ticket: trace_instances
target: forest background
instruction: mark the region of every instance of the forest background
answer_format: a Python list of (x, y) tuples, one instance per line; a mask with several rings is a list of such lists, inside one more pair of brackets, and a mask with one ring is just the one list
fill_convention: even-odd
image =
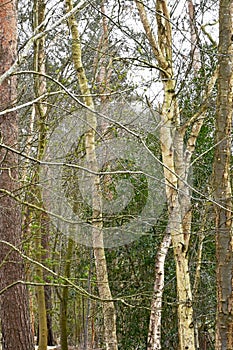
[(35, 336), (40, 350), (46, 350), (48, 345), (67, 349), (180, 349), (233, 349), (232, 275), (233, 271), (232, 232), (231, 154), (232, 98), (232, 31), (233, 1), (221, 0), (180, 1), (150, 0), (49, 1), (42, 0), (26, 1), (0, 0), (0, 127), (1, 131), (0, 216), (0, 272), (2, 349), (33, 350)]

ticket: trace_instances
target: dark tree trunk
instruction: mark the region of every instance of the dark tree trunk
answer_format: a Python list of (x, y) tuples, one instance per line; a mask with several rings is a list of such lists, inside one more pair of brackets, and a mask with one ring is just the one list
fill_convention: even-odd
[(52, 320), (52, 302), (51, 287), (49, 286), (45, 286), (45, 299), (47, 315), (47, 323), (48, 337), (48, 341), (47, 339), (48, 346), (53, 346), (55, 345), (55, 341), (53, 333)]
[[(16, 195), (18, 184), (17, 180), (18, 176), (18, 160), (16, 154), (1, 147), (0, 152), (0, 238), (0, 288), (1, 292), (0, 307), (0, 312), (2, 328), (2, 350), (30, 350), (34, 349), (29, 313), (27, 289), (24, 285), (20, 284), (15, 285), (4, 291), (5, 288), (16, 282), (24, 279), (24, 274), (23, 263), (20, 255), (1, 241), (6, 241), (16, 246), (20, 247), (21, 239), (21, 213), (20, 208), (16, 201), (11, 197), (5, 194), (4, 191), (9, 191)], [(0, 76), (12, 65), (16, 57), (17, 34), (16, 9), (16, 1), (10, 1), (0, 0)], [(18, 122), (16, 113), (12, 112), (5, 115), (0, 118), (0, 129), (1, 141), (11, 147), (17, 147), (17, 128)], [(0, 86), (0, 110), (3, 110), (12, 105), (16, 97), (16, 77), (11, 77), (3, 82)]]
[[(45, 299), (46, 310), (47, 322), (47, 330), (48, 332), (47, 337), (48, 337), (47, 341), (47, 345), (49, 346), (53, 346), (55, 345), (55, 341), (53, 333), (52, 316), (53, 305), (52, 304), (52, 290), (51, 286), (47, 285), (44, 287)], [(45, 261), (49, 259), (50, 258), (49, 253), (49, 217), (45, 214), (44, 213), (42, 220), (43, 223), (42, 228), (42, 248), (44, 253), (42, 257), (43, 261)], [(45, 270), (44, 272), (44, 281), (46, 282), (50, 282), (48, 274)]]
[(232, 145), (231, 134), (232, 126), (233, 70), (232, 72), (233, 58), (232, 33), (233, 19), (233, 0), (221, 0), (219, 12), (219, 52), (218, 56), (219, 62), (218, 91), (216, 117), (215, 152), (215, 156), (213, 168), (213, 181), (214, 199), (220, 205), (215, 205), (216, 221), (216, 239), (217, 275), (217, 308), (216, 331), (216, 340), (215, 349), (220, 350), (233, 349), (233, 290), (232, 286), (233, 276), (232, 230), (232, 195), (230, 173)]

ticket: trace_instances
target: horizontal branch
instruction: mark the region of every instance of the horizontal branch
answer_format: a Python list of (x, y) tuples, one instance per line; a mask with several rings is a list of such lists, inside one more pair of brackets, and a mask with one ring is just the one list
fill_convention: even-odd
[(163, 68), (157, 65), (155, 65), (145, 60), (141, 59), (137, 57), (123, 57), (117, 56), (119, 57), (115, 57), (114, 56), (113, 61), (128, 61), (126, 60), (132, 61), (136, 61), (144, 65), (145, 66), (141, 66), (144, 67), (153, 68), (157, 70), (158, 70), (166, 75), (167, 73)]
[[(128, 170), (116, 171), (96, 172), (84, 167), (80, 166), (76, 164), (72, 164), (61, 162), (49, 162), (41, 161), (37, 159), (30, 156), (25, 155), (25, 159), (26, 158), (40, 165), (66, 166), (70, 168), (74, 168), (82, 170), (92, 174), (101, 176), (104, 175), (120, 175), (124, 174), (135, 175), (143, 175), (153, 179), (158, 180), (162, 184), (164, 184), (164, 181), (159, 179), (154, 176), (143, 171), (132, 171)], [(227, 211), (232, 211), (210, 198), (192, 186), (180, 176), (175, 172), (168, 167), (157, 157), (153, 153), (148, 147), (143, 139), (140, 139), (143, 146), (156, 161), (163, 167), (164, 167), (180, 180), (186, 186), (194, 193), (198, 194), (202, 198), (213, 204), (214, 204)], [(46, 213), (62, 220), (69, 223), (79, 223), (77, 222), (71, 222), (67, 220), (62, 217), (51, 212), (46, 211), (45, 209), (37, 206), (28, 202), (22, 200), (16, 197), (15, 194), (8, 191), (4, 189), (0, 189), (0, 193), (1, 192), (14, 198), (22, 204), (27, 205), (34, 208), (38, 210), (44, 211)], [(24, 156), (24, 154), (6, 145), (0, 143), (0, 147), (1, 146), (9, 150), (18, 154), (19, 155)], [(169, 184), (170, 187), (174, 188), (173, 184)], [(179, 188), (178, 191), (182, 192)]]

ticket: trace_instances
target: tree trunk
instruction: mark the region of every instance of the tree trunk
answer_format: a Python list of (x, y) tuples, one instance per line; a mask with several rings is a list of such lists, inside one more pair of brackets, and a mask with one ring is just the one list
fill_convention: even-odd
[(173, 64), (172, 47), (173, 43), (172, 34), (172, 29), (167, 2), (164, 0), (157, 0), (156, 5), (157, 41), (154, 35), (152, 27), (149, 21), (145, 7), (142, 1), (135, 0), (136, 5), (149, 43), (159, 66), (160, 73), (163, 84), (164, 95), (162, 108), (160, 112), (161, 118), (160, 139), (166, 186), (166, 194), (169, 214), (168, 223), (168, 231), (171, 235), (172, 244), (173, 248), (176, 267), (177, 289), (177, 304), (179, 347), (180, 350), (186, 349), (195, 350), (195, 342), (193, 322), (193, 313), (192, 298), (188, 260), (188, 253), (189, 241), (191, 230), (191, 220), (192, 216), (191, 207), (191, 195), (189, 187), (187, 184), (191, 157), (195, 148), (196, 139), (201, 128), (202, 122), (194, 121), (190, 135), (185, 146), (185, 135), (187, 127), (181, 127), (180, 114), (176, 92), (176, 83), (173, 70)]
[[(94, 175), (98, 170), (95, 148), (95, 138), (97, 125), (96, 114), (89, 112), (86, 119), (87, 125), (91, 128), (86, 132), (85, 139), (85, 143), (87, 163), (90, 170), (94, 173), (89, 175), (89, 183), (91, 184), (92, 198), (92, 237), (95, 261), (98, 289), (100, 298), (110, 301), (103, 302), (104, 339), (105, 341), (106, 350), (117, 350), (118, 348), (116, 330), (116, 316), (114, 303), (111, 301), (112, 297), (109, 285), (106, 260), (104, 247), (102, 227), (103, 226), (102, 217), (102, 202), (100, 184), (100, 179), (98, 175)], [(74, 16), (70, 16), (68, 22), (72, 37), (72, 52), (74, 65), (76, 70), (81, 92), (84, 97), (84, 102), (90, 109), (94, 111), (94, 102), (91, 96), (85, 71), (82, 61), (82, 51), (77, 23)], [(73, 0), (65, 0), (67, 12), (73, 9)]]
[[(61, 346), (61, 350), (68, 350), (68, 341), (67, 320), (68, 301), (69, 293), (69, 288), (70, 287), (67, 286), (63, 287), (62, 292), (60, 299), (60, 328)], [(71, 262), (73, 251), (73, 244), (74, 246), (73, 240), (69, 238), (68, 242), (66, 258), (65, 259), (65, 264), (64, 273), (63, 275), (68, 278), (70, 277)]]
[[(26, 288), (23, 284), (18, 284), (13, 286), (1, 295), (1, 307), (0, 307), (2, 330), (2, 349), (7, 350), (11, 349), (18, 350), (32, 350), (34, 347), (30, 320), (28, 300), (28, 293)], [(10, 68), (16, 58), (17, 48), (17, 24), (16, 19), (17, 13), (15, 0), (7, 2), (0, 0), (0, 52), (0, 75)], [(21, 242), (21, 209), (15, 199), (4, 194), (0, 199), (1, 212), (0, 217), (0, 241), (7, 241), (20, 248)], [(12, 251), (4, 243), (0, 243), (0, 289), (2, 290), (13, 283), (24, 279), (24, 269), (22, 259), (17, 252)], [(18, 160), (17, 155), (12, 152), (1, 149), (0, 154), (1, 163), (0, 184), (0, 188), (11, 192), (16, 195), (18, 187)], [(16, 112), (11, 112), (1, 117), (0, 122), (0, 131), (3, 142), (11, 147), (17, 148), (18, 128), (18, 121)], [(1, 110), (11, 106), (15, 100), (17, 91), (16, 80), (15, 76), (4, 81), (0, 87), (0, 106)]]
[(164, 287), (164, 267), (165, 261), (169, 247), (171, 243), (171, 235), (166, 233), (163, 239), (156, 255), (155, 272), (155, 277), (154, 288), (151, 306), (151, 311), (148, 337), (147, 350), (161, 350), (161, 328), (162, 306), (162, 299)]
[[(44, 285), (45, 301), (46, 310), (47, 322), (47, 345), (49, 346), (53, 346), (55, 345), (55, 341), (53, 331), (53, 327), (52, 316), (53, 312), (52, 295), (52, 287), (48, 285)], [(48, 261), (49, 258), (51, 258), (49, 252), (50, 247), (49, 244), (49, 232), (50, 234), (49, 225), (49, 220), (48, 216), (45, 212), (43, 216), (42, 227), (42, 248), (44, 252), (42, 256), (42, 261)], [(44, 271), (44, 281), (47, 283), (51, 282), (49, 277), (50, 277), (49, 273), (45, 270)]]
[[(45, 287), (42, 285), (36, 287), (38, 307), (39, 335), (39, 350), (47, 350), (48, 337), (46, 305), (45, 296)], [(36, 114), (35, 119), (38, 129), (38, 144), (37, 157), (40, 161), (43, 156), (46, 143), (46, 113), (47, 109), (43, 103), (40, 102), (35, 105), (35, 110)], [(48, 232), (43, 232), (44, 218), (44, 212), (34, 212), (35, 227), (34, 231), (35, 239), (35, 254), (37, 261), (42, 262), (42, 234), (48, 234)], [(45, 73), (45, 36), (35, 41), (34, 46), (34, 71), (40, 73)], [(45, 18), (45, 4), (44, 0), (34, 0), (34, 31), (39, 25), (40, 27), (39, 31), (43, 32), (45, 26), (40, 26), (43, 22)], [(34, 75), (34, 90), (36, 97), (40, 96), (46, 92), (46, 81), (44, 77), (39, 75)], [(35, 183), (34, 188), (36, 201), (39, 207), (43, 207), (43, 204), (41, 190), (38, 186), (39, 180), (40, 169), (39, 167), (35, 169)], [(44, 281), (44, 277), (43, 268), (37, 264), (36, 269), (37, 277), (41, 283)]]
[(232, 100), (233, 96), (232, 92), (233, 84), (233, 43), (232, 39), (233, 15), (233, 0), (220, 0), (219, 17), (219, 66), (218, 89), (216, 118), (215, 147), (215, 153), (213, 171), (213, 187), (215, 200), (220, 205), (215, 205), (216, 221), (215, 225), (216, 231), (217, 278), (217, 309), (216, 332), (216, 343), (215, 350), (233, 349), (233, 289), (232, 291), (233, 271), (232, 236), (232, 193), (230, 179), (230, 163), (232, 148), (231, 138), (232, 120)]

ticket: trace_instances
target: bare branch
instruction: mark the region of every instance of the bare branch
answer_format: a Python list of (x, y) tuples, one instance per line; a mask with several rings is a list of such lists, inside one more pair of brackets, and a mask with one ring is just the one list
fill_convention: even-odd
[(146, 12), (145, 7), (142, 1), (136, 0), (135, 1), (135, 3), (137, 7), (141, 21), (143, 25), (146, 35), (153, 51), (154, 55), (158, 62), (164, 75), (168, 78), (170, 78), (170, 74), (167, 71), (168, 63), (161, 50), (156, 40), (151, 28)]
[[(52, 25), (46, 29), (42, 32), (38, 33), (37, 32), (39, 28), (36, 28), (35, 32), (36, 34), (29, 39), (22, 50), (23, 51), (19, 53), (18, 58), (13, 64), (5, 73), (0, 76), (0, 84), (1, 86), (2, 82), (15, 72), (21, 62), (22, 63), (28, 56), (28, 54), (31, 47), (35, 41), (41, 38), (51, 31), (56, 28), (71, 16), (82, 9), (89, 4), (88, 0), (81, 0), (74, 8), (63, 16)], [(41, 23), (39, 27), (46, 24), (48, 20), (47, 18), (45, 22)]]

